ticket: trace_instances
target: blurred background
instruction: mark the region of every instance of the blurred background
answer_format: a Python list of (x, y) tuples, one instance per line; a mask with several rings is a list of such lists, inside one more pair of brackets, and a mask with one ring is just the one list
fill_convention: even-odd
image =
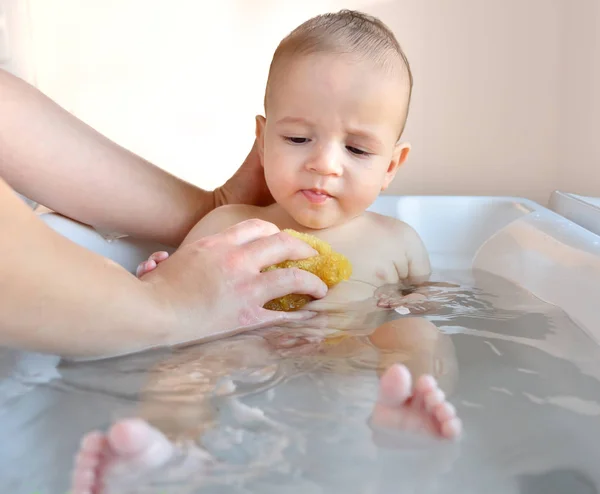
[(220, 185), (240, 165), (254, 140), (254, 116), (262, 111), (262, 101), (270, 58), (282, 37), (310, 16), (343, 8), (358, 9), (379, 17), (391, 27), (409, 57), (415, 80), (414, 97), (405, 136), (414, 149), (388, 194), (505, 195), (527, 197), (545, 205), (553, 189), (600, 197), (600, 77), (600, 2), (593, 0), (405, 0), (354, 1), (224, 0), (209, 2), (187, 0), (0, 0), (0, 66), (27, 80), (78, 117), (118, 143), (183, 179), (210, 189)]

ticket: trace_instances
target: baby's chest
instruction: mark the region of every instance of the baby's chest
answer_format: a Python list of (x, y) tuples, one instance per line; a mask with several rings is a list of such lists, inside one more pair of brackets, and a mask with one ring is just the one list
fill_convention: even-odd
[(364, 237), (346, 241), (332, 242), (332, 247), (337, 251), (348, 257), (352, 265), (353, 270), (351, 279), (361, 281), (377, 286), (392, 283), (397, 283), (399, 279), (398, 265), (398, 259), (402, 259), (402, 252), (400, 246), (396, 247), (379, 239), (370, 238), (366, 234)]
[(358, 256), (348, 256), (353, 267), (352, 278), (354, 280), (366, 282), (373, 285), (378, 286), (391, 283), (397, 283), (399, 279), (397, 270), (392, 259), (386, 259), (374, 257), (368, 257), (368, 254)]

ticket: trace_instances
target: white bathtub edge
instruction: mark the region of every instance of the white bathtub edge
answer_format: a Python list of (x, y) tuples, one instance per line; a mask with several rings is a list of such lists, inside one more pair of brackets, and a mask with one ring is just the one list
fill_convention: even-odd
[(523, 287), (542, 300), (561, 308), (596, 341), (600, 344), (600, 318), (597, 306), (600, 300), (600, 237), (586, 229), (549, 211), (540, 210), (511, 223), (491, 237), (478, 251), (472, 263), (473, 269), (480, 269), (505, 278)]

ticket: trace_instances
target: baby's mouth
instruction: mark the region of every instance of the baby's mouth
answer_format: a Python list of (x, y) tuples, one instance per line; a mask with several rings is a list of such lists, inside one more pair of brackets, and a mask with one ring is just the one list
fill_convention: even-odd
[(300, 191), (311, 203), (316, 204), (321, 204), (325, 202), (333, 196), (322, 190), (316, 189), (304, 189)]

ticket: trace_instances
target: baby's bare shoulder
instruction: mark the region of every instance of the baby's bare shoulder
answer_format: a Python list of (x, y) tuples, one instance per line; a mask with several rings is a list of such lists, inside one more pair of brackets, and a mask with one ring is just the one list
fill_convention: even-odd
[(192, 242), (204, 237), (216, 234), (240, 222), (253, 218), (262, 218), (261, 212), (263, 208), (240, 204), (233, 204), (231, 205), (226, 205), (216, 208), (202, 218), (192, 229), (188, 234), (182, 245), (186, 243)]
[(388, 236), (393, 235), (396, 237), (406, 237), (407, 240), (418, 236), (417, 232), (408, 224), (396, 218), (371, 212), (365, 212), (365, 218), (370, 226), (373, 230), (379, 232)]

